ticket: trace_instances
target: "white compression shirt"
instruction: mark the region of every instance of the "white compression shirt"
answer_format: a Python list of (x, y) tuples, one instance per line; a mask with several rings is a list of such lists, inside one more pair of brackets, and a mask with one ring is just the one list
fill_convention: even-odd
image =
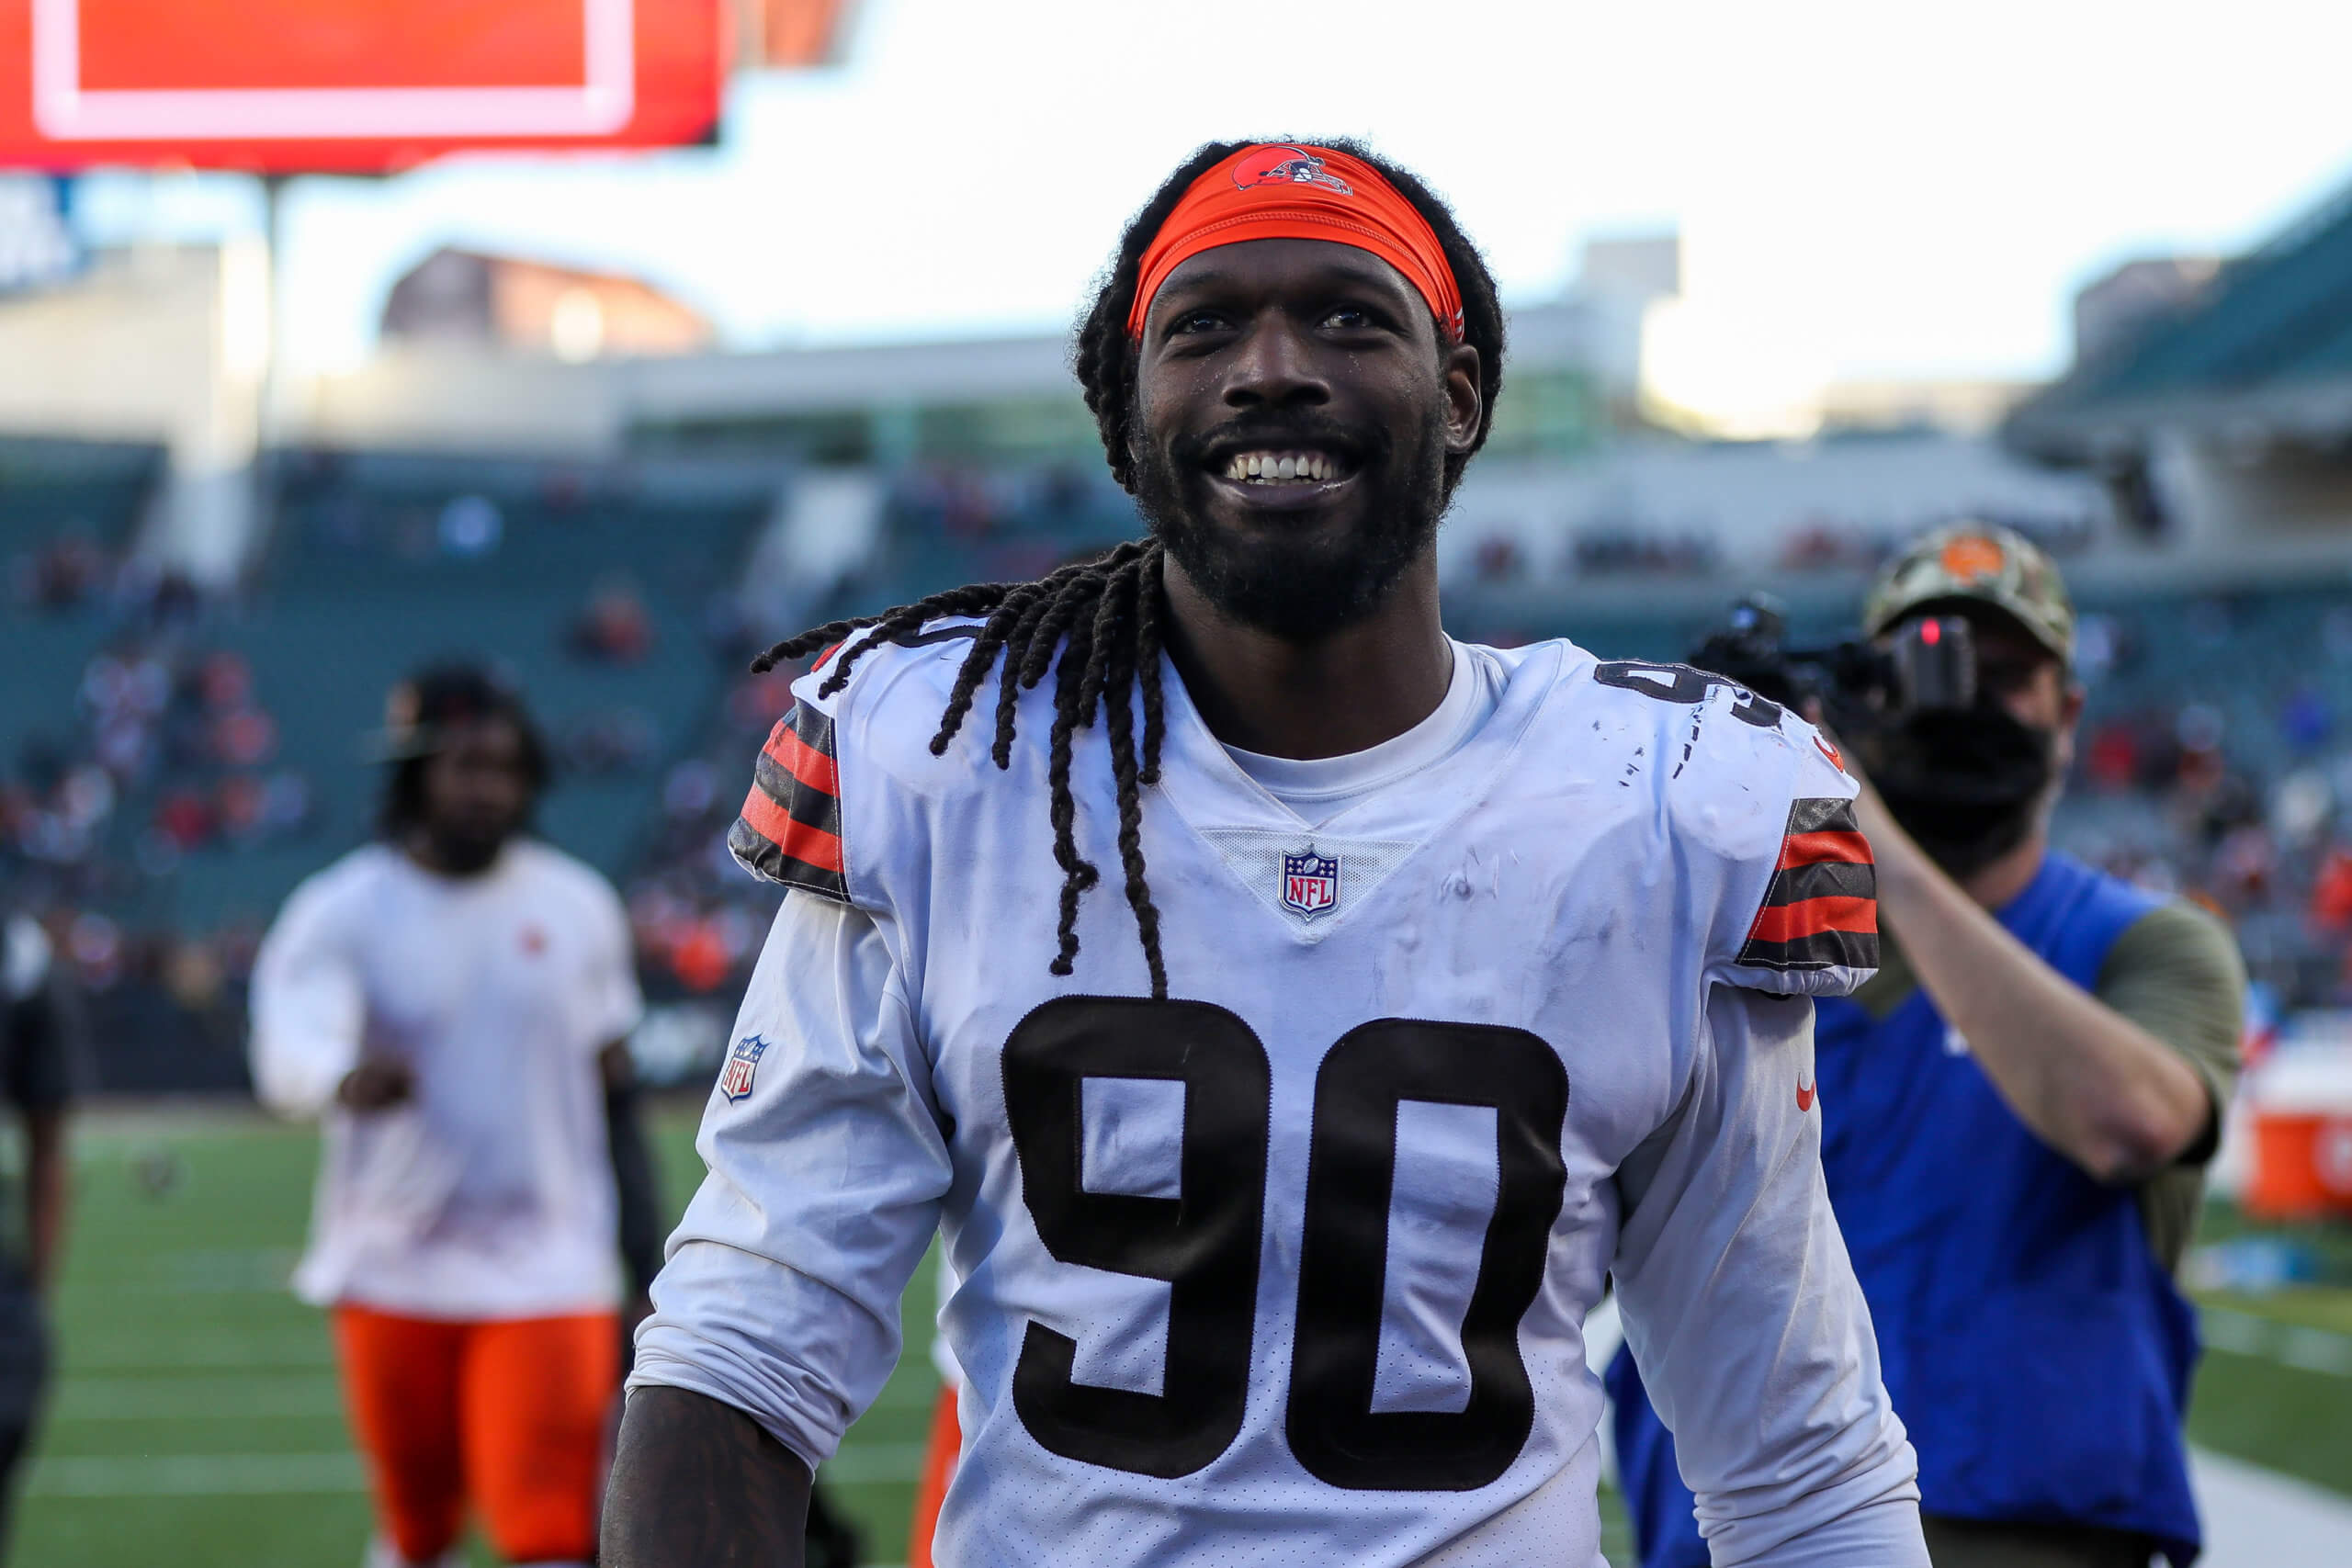
[[(260, 1098), (283, 1115), (321, 1118), (324, 1135), (310, 1243), (294, 1280), (304, 1299), (450, 1319), (510, 1319), (610, 1309), (619, 1302), (616, 1190), (607, 1142), (599, 1051), (634, 1028), (641, 1010), (625, 914), (614, 891), (594, 871), (546, 845), (526, 840), (509, 844), (491, 871), (465, 880), (433, 875), (388, 845), (364, 847), (303, 883), (281, 909), (257, 960), (253, 990), (252, 1066)], [(382, 1111), (355, 1114), (333, 1100), (342, 1078), (365, 1057), (403, 1060), (417, 1076), (413, 1099)]]
[(1311, 826), (1319, 826), (1379, 791), (1445, 759), (1461, 747), (1492, 716), (1508, 672), (1491, 649), (1449, 640), (1453, 664), (1447, 692), (1436, 709), (1408, 731), (1362, 751), (1329, 758), (1299, 760), (1263, 755), (1227, 744), (1223, 749), (1247, 775)]

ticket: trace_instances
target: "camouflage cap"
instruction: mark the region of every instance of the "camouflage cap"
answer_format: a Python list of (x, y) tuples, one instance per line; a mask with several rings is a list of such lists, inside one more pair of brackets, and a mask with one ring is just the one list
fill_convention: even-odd
[(1964, 522), (1939, 528), (1917, 540), (1880, 573), (1865, 600), (1861, 624), (1865, 636), (1878, 637), (1923, 604), (1958, 599), (1985, 602), (2007, 613), (2062, 661), (2072, 664), (2075, 614), (2057, 568), (2039, 547), (2015, 531), (1990, 524)]

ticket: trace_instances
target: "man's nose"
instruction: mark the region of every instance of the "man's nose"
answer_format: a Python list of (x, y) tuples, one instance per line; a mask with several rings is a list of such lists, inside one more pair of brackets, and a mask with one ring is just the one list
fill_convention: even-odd
[(1311, 345), (1295, 322), (1283, 311), (1261, 311), (1230, 357), (1223, 397), (1228, 407), (1237, 409), (1321, 404), (1329, 400), (1330, 389)]

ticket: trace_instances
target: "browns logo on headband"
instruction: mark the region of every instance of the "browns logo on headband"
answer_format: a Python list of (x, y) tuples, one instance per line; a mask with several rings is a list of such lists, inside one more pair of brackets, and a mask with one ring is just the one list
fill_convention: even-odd
[(1334, 148), (1273, 143), (1247, 146), (1201, 175), (1182, 197), (1143, 256), (1127, 328), (1130, 337), (1140, 338), (1150, 305), (1170, 274), (1185, 260), (1208, 249), (1261, 239), (1283, 238), (1329, 241), (1363, 249), (1393, 265), (1422, 295), (1448, 339), (1458, 342), (1463, 334), (1463, 307), (1458, 286), (1433, 229), (1375, 168)]

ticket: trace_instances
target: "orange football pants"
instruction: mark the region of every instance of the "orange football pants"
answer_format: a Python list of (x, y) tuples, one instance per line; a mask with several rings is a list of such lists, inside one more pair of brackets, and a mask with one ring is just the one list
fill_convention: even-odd
[(350, 1418), (366, 1460), (380, 1527), (406, 1560), (430, 1563), (457, 1541), (470, 1499), (497, 1553), (512, 1563), (589, 1560), (594, 1552), (600, 1467), (606, 1416), (619, 1382), (618, 1314), (605, 1313), (514, 1321), (471, 1322), (421, 1319), (346, 1303), (336, 1306), (334, 1321)]
[(939, 1391), (913, 1511), (908, 1550), (908, 1568), (933, 1568), (932, 1547), (941, 1506), (960, 1457), (961, 1438), (956, 1391), (951, 1385)]

